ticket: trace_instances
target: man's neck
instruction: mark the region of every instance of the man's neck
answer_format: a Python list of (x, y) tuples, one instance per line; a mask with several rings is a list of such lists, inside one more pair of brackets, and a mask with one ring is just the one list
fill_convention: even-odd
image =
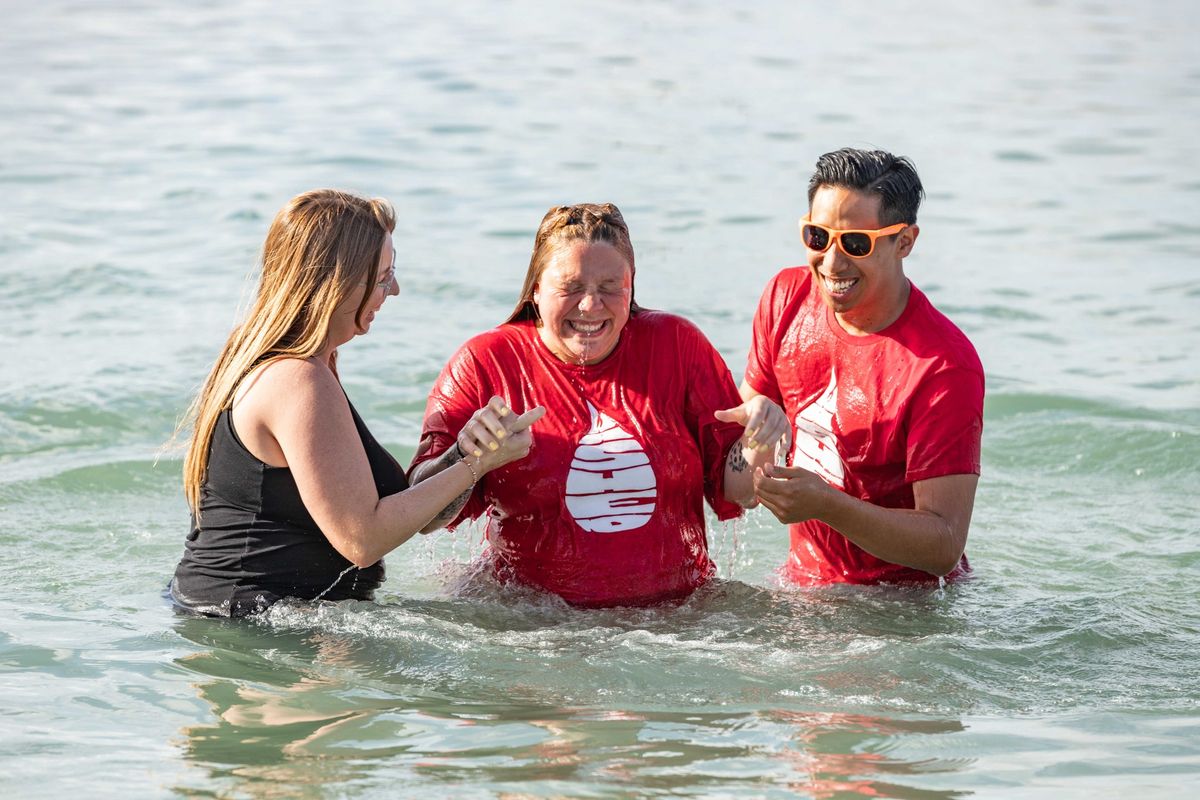
[(844, 313), (834, 313), (838, 323), (851, 336), (866, 336), (883, 330), (892, 324), (903, 314), (911, 294), (909, 281), (905, 278), (902, 282), (894, 299), (884, 308), (854, 309)]

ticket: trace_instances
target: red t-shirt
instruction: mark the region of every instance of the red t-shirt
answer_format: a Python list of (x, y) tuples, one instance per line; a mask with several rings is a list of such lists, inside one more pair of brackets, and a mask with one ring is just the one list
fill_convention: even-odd
[[(971, 341), (913, 285), (903, 314), (882, 332), (858, 337), (844, 331), (812, 282), (808, 267), (785, 268), (766, 287), (757, 310), (745, 379), (753, 389), (780, 404), (795, 426), (790, 464), (811, 470), (831, 485), (872, 504), (893, 508), (914, 508), (913, 482), (954, 474), (979, 474), (984, 386), (983, 369)], [(930, 581), (934, 575), (877, 559), (822, 522), (811, 520), (790, 526), (791, 550), (786, 569), (787, 578), (798, 584)], [(965, 555), (949, 578), (970, 571)]]
[(422, 437), (413, 465), (438, 456), (454, 443), (465, 422), (494, 395), (504, 397), (517, 414), (541, 404), (548, 413), (532, 427), (533, 443), (529, 456), (483, 475), (455, 523), (488, 513), (486, 536), (496, 575), (548, 590), (575, 604), (594, 606), (644, 604), (688, 595), (715, 572), (707, 552), (703, 504), (705, 497), (721, 520), (739, 515), (742, 509), (722, 496), (725, 454), (742, 433), (740, 425), (716, 421), (712, 412), (742, 403), (723, 358), (693, 324), (672, 314), (643, 310), (630, 317), (613, 352), (599, 364), (587, 366), (562, 362), (544, 346), (532, 321), (505, 324), (469, 340), (443, 369), (428, 400)]

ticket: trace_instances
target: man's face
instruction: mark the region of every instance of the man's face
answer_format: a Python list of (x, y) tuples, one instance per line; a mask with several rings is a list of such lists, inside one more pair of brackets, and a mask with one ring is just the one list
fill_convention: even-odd
[[(836, 314), (844, 329), (853, 334), (874, 333), (895, 321), (907, 303), (908, 284), (902, 268), (902, 260), (911, 250), (919, 230), (914, 224), (894, 234), (876, 238), (871, 254), (860, 258), (850, 257), (834, 239), (823, 252), (807, 248), (808, 263), (823, 299)], [(883, 227), (879, 218), (881, 199), (877, 196), (842, 187), (824, 186), (817, 190), (811, 203), (808, 221), (824, 228), (843, 231), (854, 230), (874, 231)]]

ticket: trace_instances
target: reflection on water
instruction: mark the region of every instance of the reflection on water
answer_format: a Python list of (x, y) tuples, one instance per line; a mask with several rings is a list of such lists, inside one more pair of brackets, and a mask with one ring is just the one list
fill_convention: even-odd
[[(553, 797), (587, 788), (635, 785), (649, 792), (725, 792), (757, 785), (789, 788), (806, 796), (951, 797), (967, 793), (982, 759), (1019, 772), (975, 726), (992, 716), (1076, 708), (1082, 702), (1118, 707), (1129, 702), (1128, 686), (1152, 685), (1164, 700), (1193, 696), (1195, 681), (1181, 683), (1173, 665), (1188, 657), (1190, 636), (1165, 629), (1127, 642), (1118, 631), (1134, 627), (1151, 633), (1166, 623), (1153, 606), (1132, 612), (1098, 601), (1064, 601), (1049, 594), (1019, 602), (977, 581), (938, 589), (852, 588), (792, 592), (721, 580), (679, 605), (647, 609), (578, 610), (556, 600), (474, 578), (460, 585), (462, 596), (369, 603), (280, 604), (258, 619), (239, 621), (179, 618), (173, 629), (196, 649), (173, 660), (210, 709), (212, 719), (183, 726), (177, 741), (183, 757), (215, 782), (252, 796), (320, 795), (320, 785), (375, 787), (394, 782), (490, 796), (505, 791)], [(1077, 758), (1069, 732), (1059, 727), (1041, 743)], [(1129, 741), (1161, 739), (1149, 728)], [(1154, 650), (1159, 667), (1148, 667), (1145, 648)], [(1005, 747), (1035, 746), (1017, 739)]]
[[(966, 728), (958, 720), (889, 718), (843, 713), (803, 713), (779, 711), (769, 716), (795, 726), (797, 748), (782, 755), (806, 773), (806, 780), (789, 784), (815, 798), (829, 798), (851, 794), (855, 796), (905, 798), (945, 798), (965, 796), (973, 792), (920, 789), (902, 784), (905, 776), (951, 774), (970, 768), (972, 759), (930, 757), (908, 760), (889, 755), (892, 751), (913, 746), (909, 739), (964, 732)], [(915, 746), (936, 751), (937, 745), (921, 742)]]
[[(305, 744), (359, 712), (346, 710), (344, 704), (333, 713), (320, 709), (321, 689), (336, 689), (328, 679), (316, 677), (311, 669), (285, 667), (278, 655), (286, 654), (301, 663), (316, 659), (321, 649), (304, 636), (284, 635), (270, 637), (274, 646), (266, 655), (253, 648), (255, 643), (262, 644), (262, 636), (246, 625), (190, 617), (176, 624), (175, 631), (204, 649), (175, 660), (180, 669), (201, 679), (193, 684), (200, 698), (208, 704), (216, 723), (183, 727), (180, 744), (184, 757), (222, 784), (234, 786), (251, 797), (309, 796), (316, 788), (328, 782), (339, 783), (354, 778), (354, 769), (342, 761), (302, 758)], [(310, 709), (303, 706), (305, 699), (317, 700)]]
[[(970, 765), (970, 759), (901, 756), (937, 749), (917, 740), (966, 730), (958, 719), (803, 711), (790, 708), (699, 705), (687, 711), (648, 707), (637, 710), (556, 704), (558, 692), (512, 676), (511, 691), (504, 691), (496, 672), (480, 675), (473, 691), (447, 685), (431, 673), (430, 680), (413, 681), (396, 663), (407, 656), (398, 648), (327, 630), (282, 630), (253, 622), (185, 618), (174, 629), (202, 649), (175, 660), (178, 667), (194, 677), (197, 693), (211, 708), (213, 722), (183, 727), (178, 741), (185, 758), (230, 791), (254, 797), (318, 796), (323, 785), (372, 786), (382, 776), (414, 793), (416, 786), (490, 787), (527, 796), (566, 791), (570, 786), (637, 786), (648, 792), (716, 792), (748, 782), (784, 786), (819, 799), (849, 792), (878, 797), (954, 797), (960, 793), (931, 787), (953, 785), (953, 775)], [(553, 627), (540, 632), (553, 639)]]

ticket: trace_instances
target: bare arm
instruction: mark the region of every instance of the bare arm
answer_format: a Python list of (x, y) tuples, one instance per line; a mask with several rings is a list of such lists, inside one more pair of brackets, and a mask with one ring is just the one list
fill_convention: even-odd
[(862, 549), (883, 560), (940, 576), (950, 573), (958, 563), (965, 549), (978, 479), (977, 475), (967, 474), (944, 476), (913, 483), (915, 509), (884, 508), (852, 497), (828, 485), (815, 474), (801, 468), (785, 468), (768, 465), (755, 479), (759, 499), (781, 522), (792, 523), (814, 518), (828, 524)]
[[(513, 436), (544, 414), (544, 409), (540, 406), (519, 416), (514, 413), (503, 398), (494, 395), (484, 407), (476, 411), (459, 432), (454, 446), (450, 447), (438, 457), (430, 459), (413, 468), (410, 477), (411, 484), (415, 485), (438, 474), (464, 459), (463, 453), (478, 458), (501, 451)], [(438, 513), (420, 532), (427, 533), (443, 526), (455, 518), (469, 499), (471, 492), (469, 488)]]
[(310, 360), (290, 359), (278, 362), (265, 371), (247, 399), (252, 407), (246, 411), (274, 438), (294, 478), (306, 508), (337, 551), (357, 566), (367, 567), (410, 538), (473, 486), (477, 476), (527, 454), (531, 439), (527, 426), (542, 414), (530, 412), (522, 427), (515, 426), (497, 447), (447, 466), (429, 479), (400, 493), (380, 498), (345, 396), (330, 368)]
[[(440, 457), (423, 462), (412, 470), (410, 481), (413, 486), (452, 467), (462, 461), (464, 457), (456, 444), (445, 451)], [(443, 527), (457, 516), (468, 500), (474, 488), (474, 483), (455, 498), (444, 508), (425, 526), (421, 529), (420, 533), (428, 533)]]

